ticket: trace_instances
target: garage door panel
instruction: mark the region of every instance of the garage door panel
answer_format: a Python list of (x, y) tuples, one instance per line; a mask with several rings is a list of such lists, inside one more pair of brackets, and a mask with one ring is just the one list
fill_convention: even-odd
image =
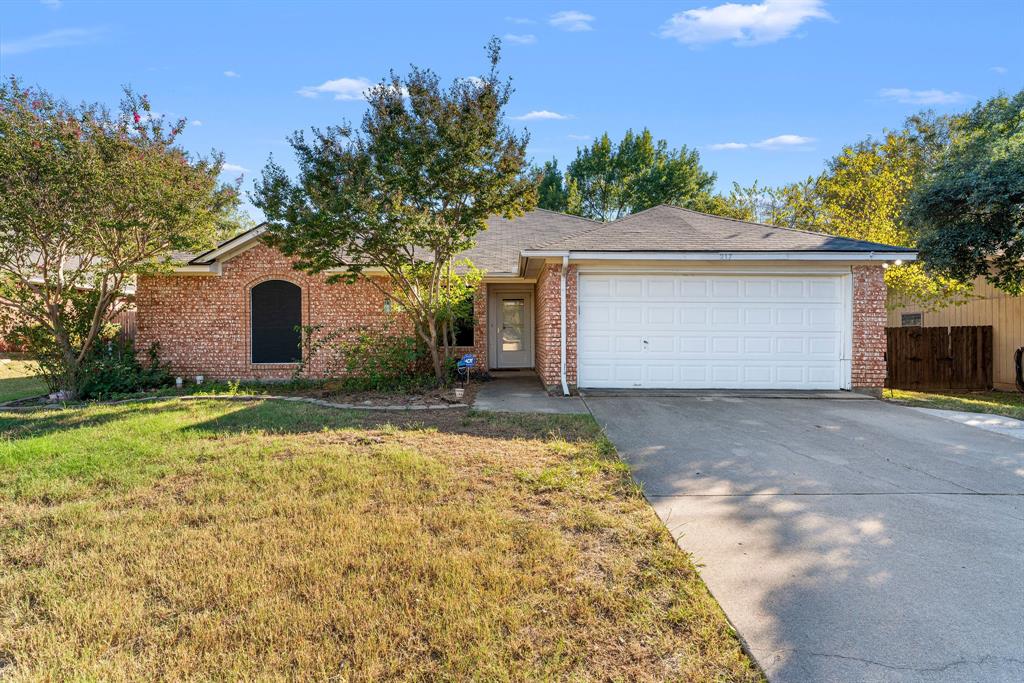
[(600, 297), (609, 297), (611, 294), (611, 278), (603, 277), (588, 276), (580, 279), (579, 286), (579, 295), (581, 300), (591, 301)]
[(640, 278), (616, 278), (613, 282), (613, 296), (617, 298), (625, 298), (642, 297), (644, 280)]
[(672, 305), (658, 305), (652, 304), (647, 307), (645, 321), (648, 325), (655, 326), (674, 326), (676, 323), (676, 307)]
[(844, 384), (842, 356), (849, 315), (841, 277), (699, 276), (599, 276), (583, 274), (579, 284), (579, 382), (582, 387), (766, 388), (778, 387), (818, 389), (839, 388)]
[(679, 284), (679, 295), (684, 300), (697, 300), (706, 298), (708, 294), (709, 281), (705, 279), (690, 279), (682, 278)]
[(677, 295), (675, 286), (676, 282), (675, 278), (664, 278), (654, 279), (648, 278), (646, 281), (646, 294), (648, 298), (655, 298), (674, 299)]

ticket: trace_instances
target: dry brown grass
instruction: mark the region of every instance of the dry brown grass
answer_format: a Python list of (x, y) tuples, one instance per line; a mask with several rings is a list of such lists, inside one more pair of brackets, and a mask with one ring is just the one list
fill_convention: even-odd
[(590, 418), (439, 414), (367, 416), (290, 403), (199, 403), (97, 407), (73, 414), (0, 417), (7, 441), (0, 445), (0, 678), (7, 680), (269, 679), (274, 680), (623, 680), (748, 681), (761, 680), (686, 556), (676, 547)]

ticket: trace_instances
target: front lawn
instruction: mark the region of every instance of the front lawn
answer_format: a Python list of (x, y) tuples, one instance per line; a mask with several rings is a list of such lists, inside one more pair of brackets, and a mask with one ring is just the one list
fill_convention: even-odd
[(883, 398), (911, 406), (951, 410), (958, 411), (996, 414), (1024, 420), (1024, 395), (1014, 392), (979, 392), (963, 394), (941, 394), (888, 389), (884, 389)]
[(33, 372), (36, 366), (34, 361), (25, 359), (16, 354), (0, 354), (0, 403), (41, 395), (47, 392), (46, 384)]
[(459, 680), (627, 680), (762, 681), (686, 555), (679, 551), (590, 417), (469, 414), (459, 411), (377, 414), (335, 411), (301, 403), (197, 401), (97, 406), (81, 410), (0, 416), (0, 599), (0, 678), (104, 680), (206, 679)]

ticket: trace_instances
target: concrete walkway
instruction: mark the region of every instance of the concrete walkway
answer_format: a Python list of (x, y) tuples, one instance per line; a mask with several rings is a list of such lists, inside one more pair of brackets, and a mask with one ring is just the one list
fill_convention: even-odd
[(472, 407), (477, 410), (499, 412), (563, 414), (585, 414), (589, 412), (582, 400), (577, 397), (550, 396), (544, 389), (538, 377), (532, 372), (519, 372), (515, 373), (495, 373), (494, 380), (480, 384)]
[(953, 421), (965, 425), (999, 433), (1020, 440), (1024, 440), (1024, 421), (1000, 415), (970, 412), (965, 412), (917, 407), (912, 407), (912, 409), (929, 415)]

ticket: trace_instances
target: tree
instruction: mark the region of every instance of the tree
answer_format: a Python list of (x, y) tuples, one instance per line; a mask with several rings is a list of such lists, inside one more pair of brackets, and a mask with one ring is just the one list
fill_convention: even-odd
[(219, 216), (217, 220), (216, 231), (216, 238), (218, 242), (224, 241), (249, 230), (256, 227), (257, 223), (247, 211), (237, 207), (230, 211), (226, 211)]
[[(840, 236), (906, 247), (917, 247), (919, 235), (917, 225), (906, 220), (906, 212), (912, 191), (944, 144), (946, 120), (920, 115), (909, 119), (904, 130), (888, 132), (880, 139), (868, 139), (846, 148), (829, 162), (825, 171), (816, 181), (814, 191), (818, 204), (799, 227), (817, 230)], [(928, 272), (922, 262), (917, 262), (889, 268), (886, 273), (886, 284), (897, 296), (917, 301), (923, 307), (934, 308), (959, 301), (971, 290), (970, 283)]]
[(638, 134), (628, 131), (620, 142), (614, 145), (606, 132), (589, 147), (578, 149), (576, 159), (566, 168), (566, 195), (573, 191), (569, 183), (575, 183), (579, 198), (576, 210), (567, 198), (566, 204), (569, 211), (594, 219), (608, 221), (660, 204), (669, 204), (698, 209), (709, 205), (716, 175), (705, 171), (701, 166), (698, 152), (687, 148), (669, 149), (666, 140), (655, 140), (646, 127)]
[(538, 178), (538, 207), (552, 211), (565, 212), (568, 206), (568, 191), (564, 183), (563, 173), (559, 170), (557, 160), (553, 159), (544, 163), (542, 168), (534, 170)]
[[(445, 300), (446, 278), (459, 275), (451, 267), (454, 257), (473, 246), (475, 236), (486, 227), (486, 218), (497, 213), (511, 219), (536, 206), (535, 181), (524, 172), (528, 136), (515, 133), (505, 124), (503, 110), (512, 92), (509, 82), (499, 78), (500, 42), (494, 39), (487, 46), (491, 70), (481, 79), (459, 79), (444, 90), (433, 71), (413, 66), (405, 77), (393, 73), (366, 93), (368, 108), (358, 129), (347, 124), (312, 130), (311, 140), (298, 131), (290, 139), (300, 170), (295, 182), (271, 159), (256, 185), (253, 203), (264, 211), (268, 221), (267, 240), (296, 261), (296, 267), (312, 274), (343, 268), (329, 277), (330, 282), (354, 282), (363, 277), (403, 310), (429, 350), (438, 382), (444, 379), (440, 324), (450, 306)], [(367, 276), (371, 268), (386, 274), (387, 281)]]
[(16, 321), (49, 372), (45, 375), (52, 388), (75, 395), (82, 380), (81, 370), (104, 326), (124, 304), (125, 289), (137, 275), (169, 268), (169, 253), (205, 248), (213, 244), (216, 221), (237, 201), (237, 189), (217, 183), (223, 159), (215, 153), (210, 158), (192, 157), (174, 143), (186, 123), (183, 119), (171, 125), (152, 113), (148, 100), (126, 88), (117, 116), (97, 104), (72, 107), (41, 90), (24, 87), (13, 77), (0, 87), (0, 306), (8, 318)]
[(949, 144), (942, 149), (935, 163), (912, 193), (907, 216), (921, 235), (921, 251), (930, 268), (948, 277), (967, 281), (982, 275), (994, 286), (1015, 295), (1024, 294), (1024, 90), (1011, 97), (1000, 95), (977, 105), (966, 115), (956, 118), (950, 123)]

